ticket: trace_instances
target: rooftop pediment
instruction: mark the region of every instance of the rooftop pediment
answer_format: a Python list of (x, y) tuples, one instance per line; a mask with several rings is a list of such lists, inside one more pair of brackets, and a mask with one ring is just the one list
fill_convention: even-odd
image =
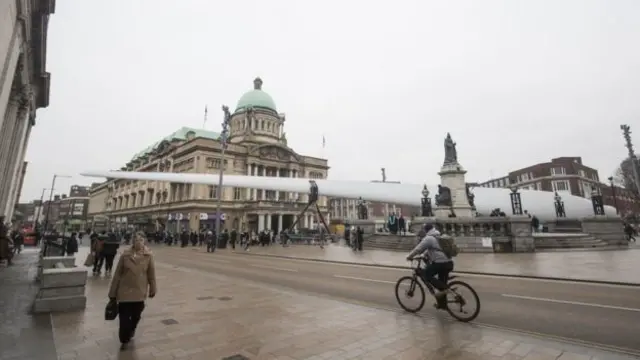
[(293, 150), (285, 146), (280, 145), (276, 144), (265, 144), (256, 147), (250, 150), (249, 155), (256, 156), (265, 159), (282, 161), (286, 161), (299, 162), (301, 158)]

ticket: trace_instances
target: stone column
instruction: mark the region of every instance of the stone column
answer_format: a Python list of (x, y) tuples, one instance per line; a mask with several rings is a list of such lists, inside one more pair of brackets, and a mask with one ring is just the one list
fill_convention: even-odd
[[(258, 176), (258, 167), (256, 164), (252, 164), (252, 176)], [(257, 191), (256, 187), (251, 189), (252, 193), (252, 198), (254, 201), (257, 200)]]
[(302, 228), (308, 228), (308, 216), (306, 213), (302, 215)]
[(271, 221), (272, 220), (270, 212), (265, 215), (265, 230), (271, 230), (272, 226)]
[[(264, 189), (262, 189), (261, 200), (265, 201), (266, 199), (266, 190)], [(262, 166), (262, 175), (260, 176), (266, 177), (266, 166)]]
[[(257, 164), (253, 164), (252, 167), (252, 176), (259, 176)], [(252, 196), (254, 200), (258, 200), (257, 197), (257, 188), (252, 188)]]
[(282, 214), (278, 214), (278, 226), (277, 231), (278, 229), (278, 234), (282, 232), (283, 228), (283, 216)]
[(27, 112), (19, 127), (20, 131), (18, 135), (20, 139), (17, 156), (13, 166), (15, 170), (11, 182), (11, 186), (9, 192), (9, 200), (7, 203), (7, 218), (12, 218), (18, 194), (20, 193), (21, 180), (24, 167), (24, 160), (32, 126), (29, 118), (30, 114)]
[(258, 232), (259, 232), (264, 230), (264, 226), (265, 216), (264, 214), (258, 214)]
[(11, 149), (11, 144), (17, 119), (19, 108), (19, 99), (14, 92), (10, 97), (4, 117), (4, 120), (0, 129), (0, 205), (5, 206), (3, 195), (8, 189), (10, 180), (9, 177), (9, 161), (8, 161)]
[[(22, 142), (20, 138), (22, 134), (22, 122), (19, 120), (25, 115), (23, 110), (19, 110), (7, 119), (6, 140), (3, 138), (3, 150), (2, 159), (0, 159), (1, 172), (0, 195), (0, 209), (9, 221), (10, 219), (5, 209), (12, 207), (10, 203), (10, 197), (11, 189), (17, 163), (17, 159), (19, 150), (18, 146)], [(12, 103), (11, 108), (15, 108)]]
[[(292, 178), (296, 178), (298, 177), (297, 174), (297, 170), (292, 170), (291, 176)], [(293, 199), (296, 199), (298, 197), (298, 193), (295, 192), (293, 193), (292, 194)]]
[[(287, 171), (287, 176), (291, 178), (295, 178), (295, 172), (296, 171), (289, 169)], [(287, 194), (289, 195), (288, 196), (289, 200), (295, 200), (295, 193), (291, 192)]]
[[(246, 188), (246, 200), (250, 200), (251, 198), (251, 188)], [(252, 164), (249, 164), (247, 167), (247, 176), (251, 176), (252, 174)]]
[[(280, 191), (276, 191), (275, 194), (275, 200), (278, 201), (280, 200)], [(280, 171), (282, 171), (278, 168), (276, 168), (276, 172), (275, 177), (280, 177)]]

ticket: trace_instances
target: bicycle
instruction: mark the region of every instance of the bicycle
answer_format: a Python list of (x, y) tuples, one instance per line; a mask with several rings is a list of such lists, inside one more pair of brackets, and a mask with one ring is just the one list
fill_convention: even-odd
[[(422, 262), (428, 263), (428, 259), (421, 255), (413, 258), (412, 262), (413, 275), (401, 277), (397, 282), (395, 288), (396, 298), (400, 306), (407, 312), (415, 313), (421, 310), (424, 306), (426, 297), (424, 287), (418, 280), (419, 278), (426, 285), (430, 293), (435, 297), (435, 288), (423, 277), (421, 265)], [(447, 285), (448, 294), (445, 309), (449, 314), (457, 320), (463, 322), (469, 322), (475, 319), (478, 315), (480, 311), (480, 300), (475, 290), (468, 284), (460, 280), (450, 281), (457, 278), (457, 276), (450, 276)], [(466, 314), (468, 313), (463, 309), (467, 302), (463, 296), (459, 294), (459, 288), (466, 288), (471, 292), (473, 299), (477, 304), (476, 308), (469, 317), (463, 317), (453, 312), (450, 304), (459, 304), (459, 309), (461, 313)], [(400, 296), (402, 290), (400, 288), (405, 281), (410, 281), (407, 286), (406, 295), (411, 298), (415, 295), (416, 289), (419, 291), (421, 298), (419, 305), (415, 308), (411, 308), (407, 306), (401, 301)], [(415, 267), (413, 267), (413, 262), (417, 262)], [(453, 294), (453, 300), (448, 299)]]

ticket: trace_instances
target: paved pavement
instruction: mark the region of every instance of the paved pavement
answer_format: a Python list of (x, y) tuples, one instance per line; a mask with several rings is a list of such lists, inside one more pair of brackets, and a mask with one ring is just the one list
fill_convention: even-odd
[[(461, 253), (456, 259), (456, 270), (463, 271), (516, 275), (551, 277), (635, 283), (640, 283), (640, 272), (637, 267), (640, 262), (640, 249), (613, 251), (591, 251), (505, 254)], [(381, 250), (366, 250), (362, 252), (354, 252), (346, 247), (334, 245), (328, 246), (322, 252), (317, 246), (299, 245), (285, 247), (280, 246), (260, 247), (251, 247), (250, 252), (254, 254), (272, 255), (343, 262), (351, 262), (384, 265), (407, 266), (405, 253), (394, 252)]]
[[(590, 348), (471, 325), (452, 322), (445, 316), (426, 317), (379, 309), (307, 294), (267, 283), (265, 277), (294, 277), (316, 283), (322, 274), (311, 275), (318, 270), (325, 271), (326, 283), (337, 283), (332, 267), (310, 268), (308, 272), (296, 274), (290, 267), (293, 261), (289, 261), (278, 270), (269, 268), (257, 257), (245, 257), (221, 252), (209, 254), (191, 249), (155, 247), (159, 290), (157, 298), (149, 300), (132, 347), (122, 353), (118, 350), (116, 322), (104, 322), (103, 313), (109, 279), (90, 277), (87, 290), (88, 308), (84, 313), (60, 314), (52, 316), (59, 360), (84, 360), (119, 359), (151, 360), (278, 359), (282, 360), (303, 359), (359, 359), (420, 360), (424, 359), (479, 360), (618, 360), (635, 358)], [(225, 277), (225, 268), (244, 269), (252, 275), (250, 280), (242, 276)], [(367, 294), (373, 290), (356, 281), (349, 286)], [(299, 261), (297, 271), (307, 264)], [(229, 358), (238, 354), (245, 357)]]
[(0, 265), (0, 360), (52, 360), (57, 359), (49, 315), (31, 315), (30, 310), (38, 289), (37, 285), (34, 281), (36, 274), (39, 257), (37, 249), (27, 249), (14, 257), (14, 265), (7, 267)]
[[(640, 353), (640, 344), (637, 340), (637, 333), (640, 329), (640, 287), (617, 286), (483, 276), (465, 276), (461, 277), (473, 286), (481, 297), (482, 307), (477, 323), (490, 326), (553, 336), (626, 349)], [(318, 294), (375, 307), (400, 311), (395, 297), (394, 286), (399, 277), (411, 274), (408, 270), (357, 266), (352, 265), (256, 256), (244, 256), (244, 252), (234, 253), (227, 251), (208, 254), (196, 249), (159, 248), (157, 256), (164, 261), (201, 270), (285, 287), (309, 293)], [(428, 304), (421, 313), (427, 316), (434, 316), (437, 312)]]

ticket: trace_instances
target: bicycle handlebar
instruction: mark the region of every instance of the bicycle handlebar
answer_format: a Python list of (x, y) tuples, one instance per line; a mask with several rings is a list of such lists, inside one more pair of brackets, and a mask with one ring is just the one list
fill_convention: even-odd
[(430, 260), (429, 256), (425, 255), (418, 255), (409, 260), (409, 261), (413, 263), (415, 261), (417, 262), (416, 267), (418, 267), (420, 266), (420, 262), (423, 261), (426, 265)]

